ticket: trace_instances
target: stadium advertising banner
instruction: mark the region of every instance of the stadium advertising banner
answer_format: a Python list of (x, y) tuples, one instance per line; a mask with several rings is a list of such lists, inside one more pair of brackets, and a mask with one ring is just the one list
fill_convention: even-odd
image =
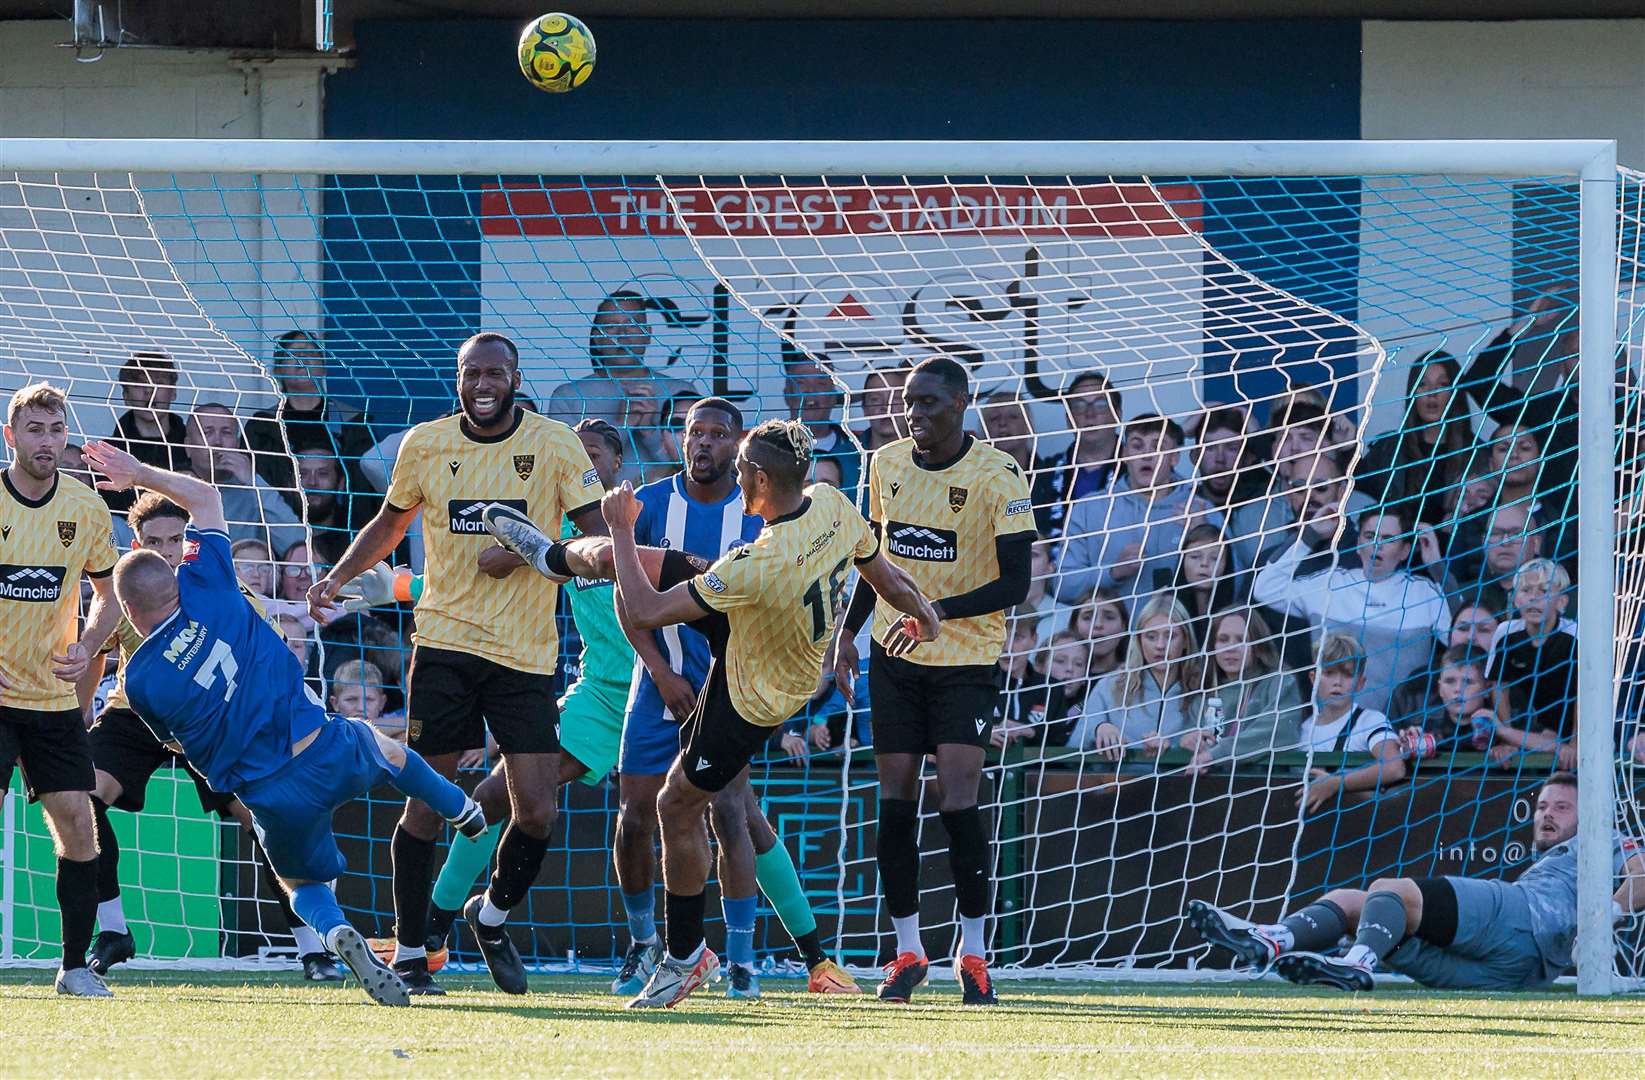
[(1178, 414), (1193, 409), (1203, 344), (1203, 251), (1196, 189), (1131, 183), (1033, 185), (973, 183), (617, 185), (578, 184), (493, 187), (481, 196), (483, 304), (522, 332), (528, 381), (535, 396), (592, 371), (585, 336), (602, 301), (619, 292), (644, 297), (649, 334), (643, 360), (655, 371), (775, 412), (782, 408), (782, 361), (805, 352), (824, 357), (855, 387), (865, 371), (944, 351), (976, 363), (980, 385), (1055, 391), (1070, 373), (1101, 363), (1124, 385), (1150, 380), (1149, 406)]

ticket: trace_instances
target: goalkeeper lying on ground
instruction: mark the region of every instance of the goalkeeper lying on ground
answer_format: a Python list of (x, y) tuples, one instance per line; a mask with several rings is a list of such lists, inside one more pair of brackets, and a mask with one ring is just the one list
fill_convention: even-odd
[[(1264, 971), (1269, 965), (1292, 983), (1371, 991), (1374, 971), (1383, 966), (1430, 987), (1473, 990), (1539, 989), (1547, 986), (1571, 966), (1577, 919), (1577, 786), (1573, 773), (1552, 774), (1538, 794), (1534, 817), (1533, 862), (1514, 882), (1457, 877), (1377, 879), (1368, 890), (1338, 889), (1275, 924), (1255, 925), (1198, 900), (1188, 902), (1186, 918), (1206, 942), (1227, 950), (1246, 963)], [(1645, 851), (1618, 832), (1613, 835), (1613, 873), (1619, 884), (1612, 905), (1616, 922), (1645, 907)], [(1344, 934), (1353, 934), (1354, 944), (1340, 957), (1329, 955)]]

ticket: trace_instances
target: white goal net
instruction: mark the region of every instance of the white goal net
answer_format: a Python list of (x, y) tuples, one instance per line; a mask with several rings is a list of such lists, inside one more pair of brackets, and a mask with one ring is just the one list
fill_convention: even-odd
[[(963, 362), (973, 384), (972, 431), (1014, 457), (1031, 482), (1039, 540), (1030, 598), (1010, 613), (998, 721), (983, 788), (993, 842), (992, 962), (1006, 972), (1199, 968), (1207, 953), (1180, 913), (1193, 897), (1267, 919), (1328, 889), (1387, 876), (1514, 876), (1529, 858), (1529, 812), (1540, 782), (1608, 728), (1615, 825), (1645, 836), (1638, 814), (1642, 581), (1637, 269), (1643, 178), (1615, 173), (1617, 250), (1602, 303), (1615, 305), (1617, 348), (1592, 351), (1615, 415), (1578, 408), (1579, 333), (1595, 303), (1574, 169), (1421, 164), (1310, 173), (1304, 148), (1271, 176), (1235, 155), (1226, 169), (1130, 166), (1148, 150), (1039, 167), (1030, 144), (979, 169), (979, 152), (917, 173), (883, 146), (823, 168), (656, 162), (630, 147), (620, 176), (530, 175), (521, 158), (403, 173), (415, 154), (290, 144), (271, 167), (191, 150), (168, 172), (162, 146), (122, 164), (111, 152), (0, 176), (0, 390), (45, 378), (69, 391), (73, 442), (113, 437), (225, 489), (243, 580), (272, 601), (319, 694), (403, 729), (409, 606), (314, 627), (295, 601), (379, 506), (402, 432), (454, 408), (454, 348), (483, 329), (518, 343), (527, 406), (567, 422), (598, 415), (622, 430), (626, 478), (652, 483), (677, 472), (684, 406), (704, 395), (733, 399), (751, 420), (796, 415), (818, 436), (817, 480), (863, 496), (874, 450), (905, 435), (899, 391), (911, 365), (938, 354)], [(830, 950), (857, 966), (884, 961), (891, 943), (875, 871), (872, 710), (821, 695), (754, 766), (769, 818), (799, 866)], [(146, 956), (201, 961), (281, 952), (290, 942), (237, 827), (206, 816), (185, 776), (161, 771), (140, 814), (115, 813), (126, 907)], [(515, 932), (528, 961), (600, 967), (626, 946), (609, 853), (616, 779), (567, 789), (550, 859)], [(50, 840), (16, 784), (6, 803), (1, 912), (6, 959), (55, 955)], [(392, 918), (388, 842), (397, 807), (385, 795), (338, 813), (351, 870), (338, 892), (358, 924), (385, 932)], [(941, 934), (956, 924), (933, 777), (922, 800), (923, 920)], [(1617, 706), (1579, 720), (1577, 638), (1602, 656)], [(1583, 499), (1578, 462), (1597, 439), (1617, 496)], [(1616, 929), (1617, 971), (1638, 975), (1639, 934), (1630, 923)], [(789, 955), (776, 919), (761, 918), (761, 956)], [(574, 678), (582, 645), (566, 617), (560, 671)], [(1619, 527), (1615, 552), (1582, 550), (1607, 517)], [(0, 169), (43, 160), (0, 141)], [(1614, 619), (1616, 645), (1578, 633)], [(398, 560), (422, 570), (415, 534)], [(488, 161), (480, 145), (443, 161)], [(375, 676), (383, 693), (344, 696)]]

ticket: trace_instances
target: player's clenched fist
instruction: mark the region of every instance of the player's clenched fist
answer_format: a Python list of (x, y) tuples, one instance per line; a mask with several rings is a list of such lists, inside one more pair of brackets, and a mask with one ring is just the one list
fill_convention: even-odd
[(632, 531), (639, 515), (641, 506), (629, 481), (619, 487), (608, 491), (601, 500), (602, 515), (610, 528)]
[(319, 622), (333, 606), (336, 598), (345, 583), (334, 578), (333, 574), (329, 573), (309, 587), (306, 597), (311, 616)]

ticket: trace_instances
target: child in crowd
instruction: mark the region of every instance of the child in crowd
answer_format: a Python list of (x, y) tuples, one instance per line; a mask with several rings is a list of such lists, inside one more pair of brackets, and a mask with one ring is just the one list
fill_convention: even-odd
[(1090, 642), (1090, 658), (1086, 678), (1091, 682), (1119, 668), (1127, 651), (1127, 636), (1124, 604), (1117, 594), (1103, 587), (1097, 587), (1084, 604), (1074, 610), (1069, 621), (1069, 630), (1078, 637)]
[[(1495, 688), (1486, 676), (1487, 654), (1464, 643), (1447, 649), (1440, 660), (1433, 696), (1425, 709), (1411, 719), (1416, 722), (1400, 731), (1405, 756), (1418, 757), (1453, 753), (1459, 750), (1486, 750), (1496, 720), (1494, 705)], [(1424, 736), (1433, 736), (1434, 744), (1430, 751)]]
[(1155, 581), (1156, 590), (1172, 589), (1192, 620), (1196, 638), (1208, 641), (1209, 623), (1212, 612), (1233, 607), (1244, 600), (1230, 557), (1231, 547), (1224, 542), (1222, 527), (1202, 523), (1191, 527), (1184, 535), (1175, 572), (1168, 577), (1162, 573)]
[(1136, 619), (1123, 667), (1097, 681), (1070, 744), (1095, 751), (1106, 760), (1120, 761), (1128, 749), (1138, 749), (1151, 757), (1194, 726), (1191, 717), (1201, 678), (1202, 661), (1187, 612), (1170, 594), (1161, 594), (1147, 601)]
[(262, 541), (248, 538), (239, 540), (231, 545), (231, 554), (238, 580), (253, 593), (264, 599), (273, 598), (275, 588), (275, 570), (269, 548)]
[(1211, 656), (1205, 671), (1205, 691), (1195, 702), (1194, 729), (1183, 735), (1181, 745), (1195, 754), (1191, 767), (1197, 771), (1214, 764), (1296, 748), (1300, 740), (1300, 727), (1305, 711), (1296, 677), (1281, 670), (1277, 639), (1260, 613), (1250, 608), (1223, 612), (1213, 619), (1207, 646)]
[(1014, 743), (1027, 742), (1044, 746), (1061, 746), (1067, 742), (1086, 694), (1090, 644), (1070, 630), (1055, 635), (1047, 648), (1040, 651), (1030, 666), (1032, 677), (1027, 678), (1028, 685), (1010, 697), (1002, 695), (991, 740), (1001, 750)]
[[(386, 700), (382, 673), (373, 662), (361, 660), (349, 660), (339, 665), (332, 676), (328, 707), (332, 713), (354, 719), (360, 719), (377, 726), (382, 719)], [(405, 737), (403, 724), (396, 735), (385, 729), (385, 733), (399, 739)]]
[(1059, 608), (1052, 593), (1054, 572), (1054, 543), (1046, 541), (1037, 541), (1031, 548), (1031, 580), (1028, 594), (1023, 601), (1008, 612), (1008, 618), (1014, 622), (1025, 621), (1035, 628), (1038, 644), (1043, 647), (1054, 634), (1066, 628), (1069, 618), (1069, 609)]
[(1498, 626), (1490, 646), (1485, 674), (1496, 686), (1496, 743), (1505, 751), (1492, 751), (1500, 757), (1514, 750), (1557, 753), (1561, 769), (1575, 767), (1576, 623), (1563, 617), (1570, 600), (1570, 579), (1565, 569), (1548, 559), (1534, 559), (1522, 566), (1513, 577), (1510, 598), (1516, 617)]
[(1346, 792), (1376, 791), (1405, 779), (1407, 772), (1399, 738), (1382, 712), (1359, 705), (1355, 700), (1365, 689), (1366, 656), (1357, 639), (1341, 632), (1327, 634), (1319, 644), (1315, 670), (1314, 711), (1301, 725), (1300, 740), (1305, 749), (1327, 760), (1339, 760), (1346, 754), (1370, 754), (1374, 760), (1366, 765), (1334, 772), (1321, 768), (1310, 769), (1308, 781), (1298, 793), (1298, 802), (1310, 813), (1320, 810)]

